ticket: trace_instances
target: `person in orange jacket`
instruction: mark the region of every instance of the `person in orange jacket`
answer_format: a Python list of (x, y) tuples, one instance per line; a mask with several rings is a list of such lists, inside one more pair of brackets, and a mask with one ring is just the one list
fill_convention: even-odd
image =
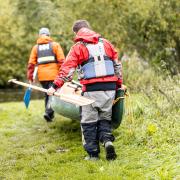
[[(53, 41), (50, 36), (50, 32), (48, 28), (42, 27), (39, 31), (39, 36), (37, 40), (37, 43), (32, 49), (28, 63), (27, 76), (28, 79), (30, 83), (33, 83), (34, 79), (33, 78), (33, 74), (35, 70), (35, 66), (36, 67), (38, 68), (37, 72), (38, 76), (38, 79), (41, 84), (43, 88), (48, 89), (52, 84), (55, 78), (58, 74), (60, 68), (65, 58), (63, 51), (59, 43)], [(54, 112), (50, 106), (49, 101), (49, 97), (46, 93), (45, 96), (45, 112), (44, 117), (47, 122), (51, 122), (54, 117)]]

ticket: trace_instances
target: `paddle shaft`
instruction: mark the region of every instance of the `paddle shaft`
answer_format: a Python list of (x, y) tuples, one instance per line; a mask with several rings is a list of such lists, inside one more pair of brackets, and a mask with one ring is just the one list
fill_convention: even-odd
[[(18, 81), (14, 79), (10, 80), (9, 81), (9, 82), (13, 82), (13, 83), (21, 85), (25, 87), (31, 88), (35, 90), (47, 93), (47, 89), (42, 88), (34, 85), (22, 82)], [(54, 95), (59, 96), (60, 96), (60, 94), (55, 92)]]
[[(56, 92), (53, 95), (58, 97), (63, 100), (68, 102), (71, 103), (81, 106), (87, 105), (90, 104), (91, 104), (95, 101), (84, 97), (73, 94), (64, 94)], [(16, 79), (12, 79), (7, 82), (12, 82), (19, 85), (33, 89), (39, 91), (47, 93), (48, 90), (40, 87), (36, 86), (26, 83), (18, 81)]]

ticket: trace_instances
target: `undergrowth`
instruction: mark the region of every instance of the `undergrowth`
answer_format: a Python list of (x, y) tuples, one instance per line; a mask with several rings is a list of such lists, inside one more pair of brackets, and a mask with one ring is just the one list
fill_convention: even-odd
[[(180, 100), (179, 89), (179, 77), (170, 78), (169, 76), (165, 77), (159, 76), (148, 67), (137, 60), (133, 60), (128, 64), (124, 64), (124, 74), (125, 82), (128, 87), (129, 92), (125, 102), (126, 107), (123, 121), (120, 127), (113, 132), (116, 138), (114, 142), (118, 156), (117, 160), (110, 162), (106, 161), (103, 147), (101, 147), (101, 160), (94, 162), (88, 162), (84, 160), (86, 154), (83, 149), (81, 142), (81, 136), (79, 122), (70, 120), (57, 114), (54, 122), (47, 124), (42, 117), (43, 113), (44, 104), (42, 100), (32, 101), (28, 110), (26, 110), (22, 102), (0, 103), (0, 136), (1, 140), (0, 147), (0, 179), (55, 179), (96, 179), (100, 180), (139, 179), (159, 179), (163, 180), (170, 179), (180, 179), (179, 154), (180, 149), (178, 140), (179, 134), (179, 128), (180, 112), (179, 104)], [(139, 70), (135, 68), (134, 64), (140, 64)]]

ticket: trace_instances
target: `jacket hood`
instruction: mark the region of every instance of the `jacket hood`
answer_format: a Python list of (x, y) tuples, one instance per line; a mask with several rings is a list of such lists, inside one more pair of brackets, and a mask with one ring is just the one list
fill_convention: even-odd
[(101, 38), (101, 35), (87, 28), (84, 28), (80, 29), (76, 35), (75, 39), (73, 40), (76, 42), (81, 41), (89, 43), (97, 43), (99, 38), (100, 36)]
[(52, 42), (52, 40), (49, 36), (43, 35), (39, 36), (39, 38), (37, 40), (37, 44), (45, 44), (51, 42)]

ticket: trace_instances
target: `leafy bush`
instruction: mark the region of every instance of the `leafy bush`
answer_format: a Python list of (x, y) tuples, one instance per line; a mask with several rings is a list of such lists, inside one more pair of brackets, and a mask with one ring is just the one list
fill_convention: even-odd
[[(112, 42), (121, 54), (127, 53), (131, 55), (136, 51), (141, 58), (145, 60), (157, 70), (161, 72), (168, 69), (173, 75), (178, 74), (180, 69), (180, 44), (179, 39), (180, 35), (179, 26), (180, 25), (178, 9), (180, 5), (180, 1), (176, 0), (161, 0), (153, 1), (135, 0), (137, 1), (130, 0), (126, 1), (122, 0), (115, 0), (111, 1), (97, 0), (99, 1), (89, 0), (85, 1), (79, 0), (72, 1), (68, 0), (48, 0), (44, 1), (38, 0), (30, 0), (26, 1), (22, 0), (8, 0), (6, 1), (0, 0), (1, 5), (0, 10), (1, 17), (0, 22), (1, 33), (0, 34), (0, 55), (1, 53), (0, 60), (1, 64), (0, 71), (0, 87), (7, 87), (7, 80), (11, 78), (17, 78), (22, 80), (26, 80), (26, 67), (29, 55), (32, 47), (36, 42), (37, 34), (40, 27), (45, 26), (49, 27), (52, 33), (52, 37), (61, 44), (66, 55), (72, 44), (73, 34), (71, 29), (73, 22), (77, 19), (87, 19), (90, 23), (93, 29), (97, 31)], [(149, 74), (152, 72), (145, 71)]]

